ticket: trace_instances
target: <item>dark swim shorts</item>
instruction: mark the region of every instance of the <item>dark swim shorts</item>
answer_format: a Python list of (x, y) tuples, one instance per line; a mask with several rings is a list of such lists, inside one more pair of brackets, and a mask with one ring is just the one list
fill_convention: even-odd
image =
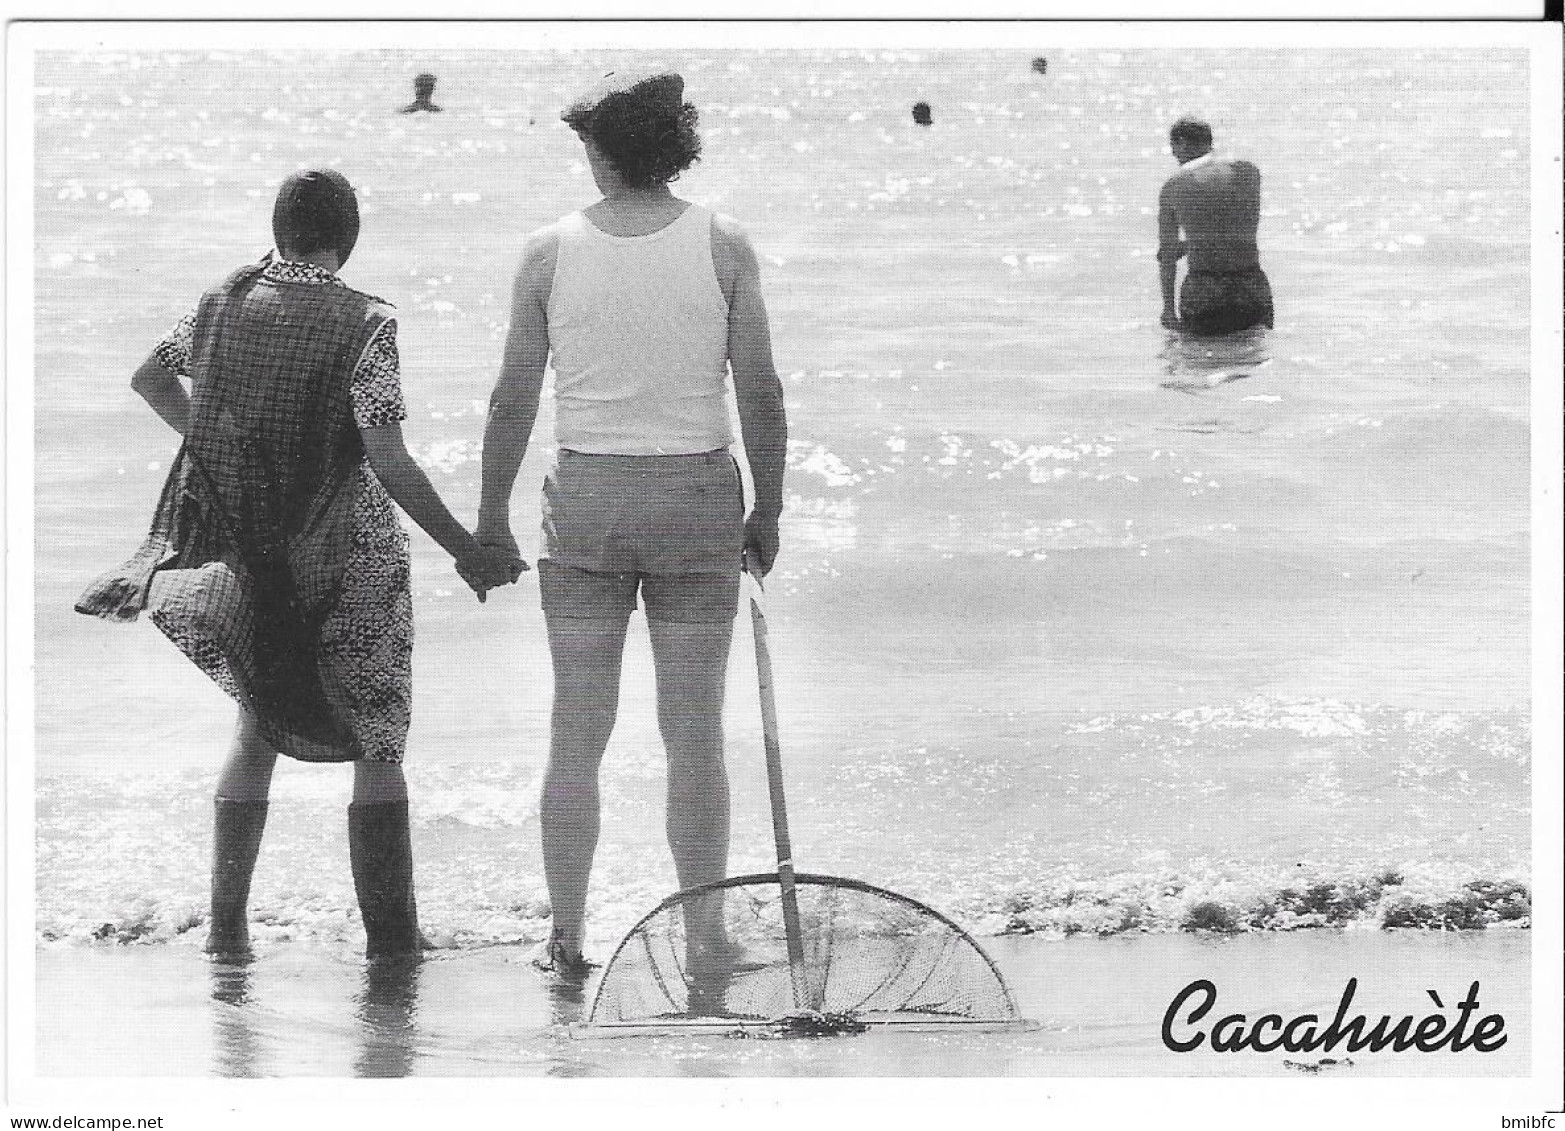
[(1181, 329), (1199, 335), (1225, 334), (1264, 325), (1270, 329), (1274, 324), (1273, 302), (1269, 280), (1259, 267), (1244, 271), (1219, 273), (1207, 272), (1190, 272), (1181, 285), (1179, 299)]

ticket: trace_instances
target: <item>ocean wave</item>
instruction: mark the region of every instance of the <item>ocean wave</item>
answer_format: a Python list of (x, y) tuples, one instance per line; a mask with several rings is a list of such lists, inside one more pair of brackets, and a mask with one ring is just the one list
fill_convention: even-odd
[(1242, 879), (1182, 878), (1166, 875), (1124, 875), (1093, 882), (1069, 883), (1016, 891), (972, 913), (978, 935), (1044, 934), (1062, 936), (1187, 931), (1224, 934), (1317, 928), (1467, 930), (1530, 928), (1532, 909), (1530, 884), (1512, 876), (1459, 881), (1433, 871), (1409, 872), (1390, 868), (1371, 873), (1339, 877), (1258, 877)]
[[(1094, 880), (1065, 880), (1017, 888), (964, 905), (939, 907), (978, 938), (1028, 934), (1055, 938), (1184, 932), (1228, 934), (1316, 929), (1466, 931), (1531, 928), (1531, 884), (1513, 875), (1457, 880), (1434, 869), (1412, 870), (1387, 869), (1350, 876), (1235, 878), (1164, 873), (1123, 874)], [(208, 914), (194, 899), (135, 899), (90, 919), (39, 921), (39, 945), (202, 945)], [(426, 900), (422, 925), (432, 948), (457, 950), (537, 943), (547, 936), (550, 908), (539, 881), (523, 888), (505, 905), (455, 906), (448, 900)], [(251, 934), (261, 947), (299, 943), (351, 948), (360, 945), (362, 932), (349, 890), (254, 901)], [(616, 884), (593, 899), (589, 943), (605, 949), (667, 894), (650, 881)]]
[[(1426, 711), (1335, 700), (1255, 697), (1234, 703), (1082, 716), (1050, 728), (1021, 720), (973, 721), (953, 743), (866, 748), (815, 767), (802, 755), (794, 772), (795, 844), (814, 870), (852, 875), (927, 902), (978, 935), (1111, 935), (1142, 931), (1283, 931), (1309, 928), (1467, 930), (1530, 927), (1531, 893), (1526, 833), (1531, 735), (1526, 713)], [(201, 945), (206, 919), (210, 771), (192, 770), (92, 778), (44, 774), (37, 780), (36, 937), (44, 945)], [(417, 770), (414, 834), (422, 922), (433, 942), (456, 949), (530, 943), (546, 936), (550, 911), (538, 847), (538, 759), (511, 761), (423, 761)], [(345, 844), (346, 782), (330, 774), (280, 774), (251, 902), (252, 934), (262, 946), (304, 942), (353, 949), (362, 939)], [(592, 940), (606, 948), (673, 889), (673, 872), (661, 839), (663, 754), (654, 737), (626, 735), (603, 778), (605, 812), (614, 823), (599, 846), (587, 908)], [(765, 836), (736, 833), (729, 867), (739, 871), (768, 871)], [(736, 829), (757, 827), (760, 787), (736, 778)], [(735, 735), (734, 765), (759, 756)]]

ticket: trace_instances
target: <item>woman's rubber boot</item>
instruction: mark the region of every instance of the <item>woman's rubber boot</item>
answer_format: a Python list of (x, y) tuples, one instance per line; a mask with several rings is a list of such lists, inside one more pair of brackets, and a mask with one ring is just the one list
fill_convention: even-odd
[(267, 801), (239, 801), (218, 797), (214, 804), (214, 824), (210, 927), (206, 952), (215, 956), (231, 958), (245, 957), (251, 954), (247, 917), (249, 889), (269, 808)]
[(370, 958), (417, 955), (423, 942), (418, 926), (413, 880), (411, 843), (407, 800), (350, 805), (348, 812), (351, 868), (366, 935), (366, 956)]

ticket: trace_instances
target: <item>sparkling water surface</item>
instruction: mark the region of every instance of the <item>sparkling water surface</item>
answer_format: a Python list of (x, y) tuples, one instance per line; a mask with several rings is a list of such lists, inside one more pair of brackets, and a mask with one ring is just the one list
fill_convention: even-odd
[[(1016, 52), (705, 51), (679, 59), (702, 119), (705, 154), (675, 190), (744, 221), (759, 252), (792, 431), (783, 549), (767, 595), (796, 860), (807, 871), (849, 874), (931, 902), (975, 932), (1115, 933), (1199, 922), (1242, 929), (1326, 924), (1496, 926), (1525, 923), (1530, 842), (1527, 72), (1522, 54), (1394, 51), (1058, 51), (1040, 76)], [(625, 59), (608, 53), (42, 54), (35, 96), (37, 931), (45, 944), (200, 943), (213, 785), (233, 708), (149, 626), (113, 627), (72, 613), (75, 594), (138, 544), (176, 444), (128, 386), (129, 373), (206, 286), (266, 249), (275, 186), (304, 163), (340, 167), (360, 190), (364, 231), (344, 279), (397, 304), (410, 446), (459, 517), (474, 518), (484, 408), (497, 368), (524, 233), (596, 198), (579, 144), (556, 114), (583, 79)], [(551, 678), (532, 576), (479, 607), (433, 542), (415, 532), (415, 721), (408, 754), (421, 913), (437, 943), (459, 948), (539, 938), (548, 923), (536, 824)], [(1211, 119), (1222, 151), (1253, 158), (1264, 172), (1261, 255), (1277, 296), (1277, 330), (1211, 344), (1180, 341), (1159, 327), (1154, 215), (1169, 122), (1189, 110)], [(346, 771), (284, 765), (252, 896), (257, 941), (359, 945), (344, 831)], [(604, 779), (605, 823), (589, 910), (593, 946), (604, 948), (675, 885), (662, 837), (663, 763), (638, 617)], [(766, 869), (771, 851), (748, 629), (736, 634), (728, 710), (735, 872)], [(525, 554), (536, 552), (536, 493), (553, 441), (547, 404), (512, 506)], [(417, 70), (437, 72), (442, 116), (397, 116)], [(932, 127), (910, 121), (918, 99), (932, 104)]]

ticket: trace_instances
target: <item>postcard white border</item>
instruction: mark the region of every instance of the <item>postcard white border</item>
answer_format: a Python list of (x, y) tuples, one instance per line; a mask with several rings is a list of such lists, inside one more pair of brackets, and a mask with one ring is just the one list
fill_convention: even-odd
[[(517, 1080), (281, 1081), (39, 1079), (33, 1062), (32, 565), (32, 55), (53, 49), (266, 49), (300, 47), (300, 25), (284, 23), (158, 23), (11, 23), (8, 28), (6, 87), (7, 166), (6, 479), (7, 1097), (30, 1112), (169, 1111), (171, 1128), (314, 1126), (323, 1108), (337, 1107), (379, 1127), (539, 1124), (599, 1125), (617, 1116), (632, 1125), (711, 1117), (755, 1127), (794, 1126), (805, 1119), (839, 1122), (864, 1119), (917, 1127), (1001, 1119), (1097, 1126), (1162, 1126), (1181, 1113), (1193, 1123), (1261, 1120), (1278, 1127), (1395, 1125), (1497, 1127), (1499, 1117), (1560, 1110), (1561, 1094), (1561, 720), (1560, 165), (1561, 52), (1558, 28), (1534, 24), (1151, 24), (1046, 24), (1050, 45), (1122, 49), (1383, 47), (1506, 48), (1528, 51), (1532, 72), (1534, 647), (1534, 1076), (1524, 1080), (1026, 1079), (972, 1080)], [(1009, 45), (1029, 23), (702, 23), (466, 23), (312, 23), (308, 30), (310, 48), (433, 50), (768, 48), (984, 49)]]

